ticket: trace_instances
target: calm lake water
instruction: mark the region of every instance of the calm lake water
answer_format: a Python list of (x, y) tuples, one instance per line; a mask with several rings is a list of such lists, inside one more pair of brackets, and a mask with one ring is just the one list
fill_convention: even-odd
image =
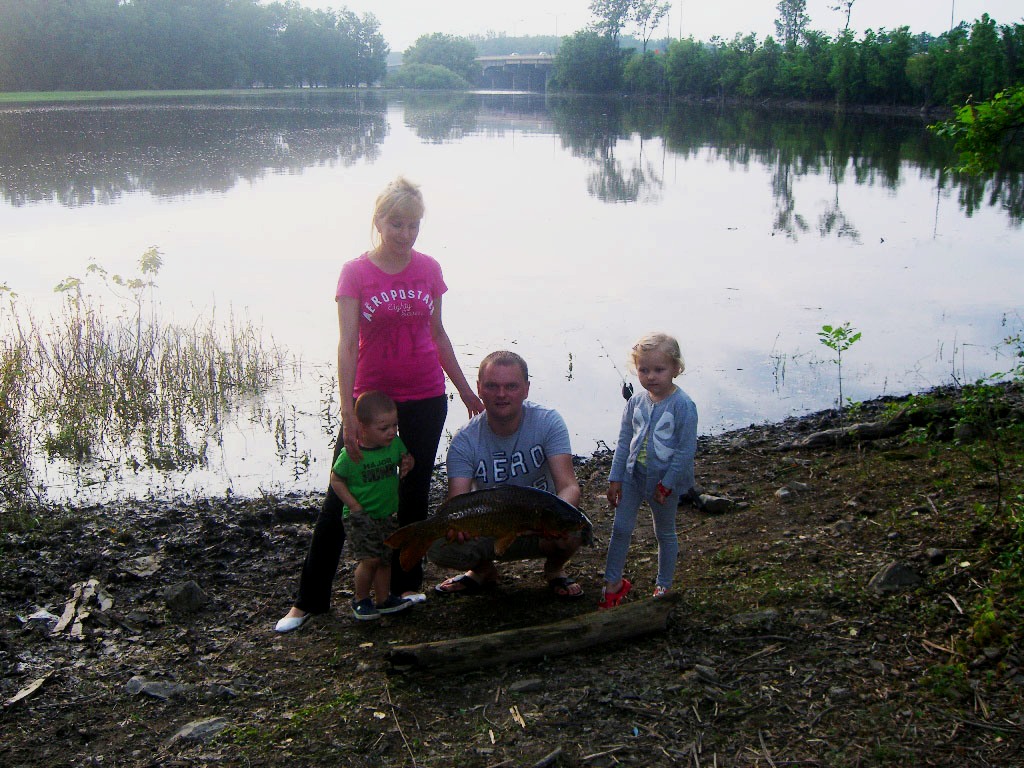
[[(559, 408), (570, 426), (575, 454), (587, 455), (616, 438), (628, 348), (641, 333), (661, 328), (681, 338), (688, 369), (679, 382), (699, 405), (702, 435), (832, 407), (838, 398), (837, 369), (816, 335), (823, 324), (852, 323), (864, 336), (843, 358), (843, 393), (856, 401), (978, 378), (1009, 366), (1000, 340), (1022, 330), (1024, 276), (1021, 173), (1007, 173), (996, 182), (960, 181), (943, 170), (953, 159), (919, 119), (725, 109), (715, 105), (646, 106), (619, 101), (518, 94), (433, 95), (358, 91), (0, 108), (0, 277), (40, 319), (54, 310), (53, 286), (94, 261), (113, 273), (134, 274), (142, 252), (156, 245), (165, 257), (156, 295), (162, 317), (185, 323), (198, 316), (245, 314), (300, 363), (264, 401), (243, 408), (210, 451), (208, 465), (175, 474), (39, 464), (50, 497), (85, 502), (121, 495), (231, 492), (244, 495), (324, 488), (336, 422), (334, 367), (337, 331), (333, 293), (341, 263), (368, 248), (373, 200), (384, 183), (401, 173), (422, 185), (428, 208), (417, 247), (441, 261), (450, 290), (444, 300), (445, 322), (470, 380), (481, 357), (497, 347), (517, 349), (531, 364), (533, 399)], [(275, 417), (287, 426), (286, 449), (263, 425)], [(447, 427), (455, 431), (467, 418), (456, 398)]]

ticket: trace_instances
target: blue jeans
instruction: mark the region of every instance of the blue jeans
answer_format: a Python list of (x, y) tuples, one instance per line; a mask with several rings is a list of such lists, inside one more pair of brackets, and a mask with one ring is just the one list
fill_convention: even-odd
[(622, 498), (615, 511), (604, 576), (606, 582), (613, 584), (621, 579), (633, 532), (635, 528), (641, 503), (646, 501), (652, 510), (654, 531), (658, 544), (658, 571), (656, 584), (667, 589), (671, 588), (678, 555), (679, 547), (676, 531), (676, 505), (679, 497), (671, 494), (664, 504), (656, 503), (654, 496), (658, 480), (647, 476), (644, 468), (637, 464), (632, 475), (625, 477), (622, 483)]

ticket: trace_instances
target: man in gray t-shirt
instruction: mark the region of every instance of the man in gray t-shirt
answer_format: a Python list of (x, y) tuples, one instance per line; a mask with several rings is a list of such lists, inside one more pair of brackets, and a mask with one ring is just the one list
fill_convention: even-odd
[[(506, 485), (529, 486), (553, 493), (574, 506), (578, 505), (581, 493), (574, 471), (568, 431), (561, 416), (555, 411), (527, 401), (529, 382), (527, 363), (514, 352), (501, 351), (489, 354), (479, 365), (477, 389), (486, 411), (471, 419), (454, 437), (447, 453), (448, 498), (472, 491)], [(546, 538), (534, 535), (522, 535), (499, 557), (495, 554), (493, 537), (465, 538), (462, 534), (436, 541), (428, 553), (428, 559), (441, 566), (465, 571), (435, 586), (440, 594), (473, 594), (496, 584), (499, 576), (494, 561), (545, 558), (544, 576), (554, 595), (566, 598), (583, 597), (582, 587), (566, 576), (565, 566), (581, 543), (578, 536), (566, 538)]]

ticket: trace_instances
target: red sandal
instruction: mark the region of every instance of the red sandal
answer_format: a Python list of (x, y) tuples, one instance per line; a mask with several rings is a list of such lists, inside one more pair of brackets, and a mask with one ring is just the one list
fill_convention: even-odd
[(618, 592), (608, 592), (606, 587), (602, 589), (602, 596), (601, 600), (598, 604), (598, 610), (604, 610), (618, 606), (631, 590), (633, 585), (624, 577)]

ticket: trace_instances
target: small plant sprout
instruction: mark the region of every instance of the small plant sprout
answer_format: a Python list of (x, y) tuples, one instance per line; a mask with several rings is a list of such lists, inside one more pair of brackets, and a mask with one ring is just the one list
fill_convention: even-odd
[(833, 361), (837, 366), (839, 393), (838, 401), (840, 414), (843, 408), (842, 354), (861, 338), (862, 332), (854, 330), (848, 322), (840, 326), (824, 325), (818, 333), (819, 341), (837, 354)]

